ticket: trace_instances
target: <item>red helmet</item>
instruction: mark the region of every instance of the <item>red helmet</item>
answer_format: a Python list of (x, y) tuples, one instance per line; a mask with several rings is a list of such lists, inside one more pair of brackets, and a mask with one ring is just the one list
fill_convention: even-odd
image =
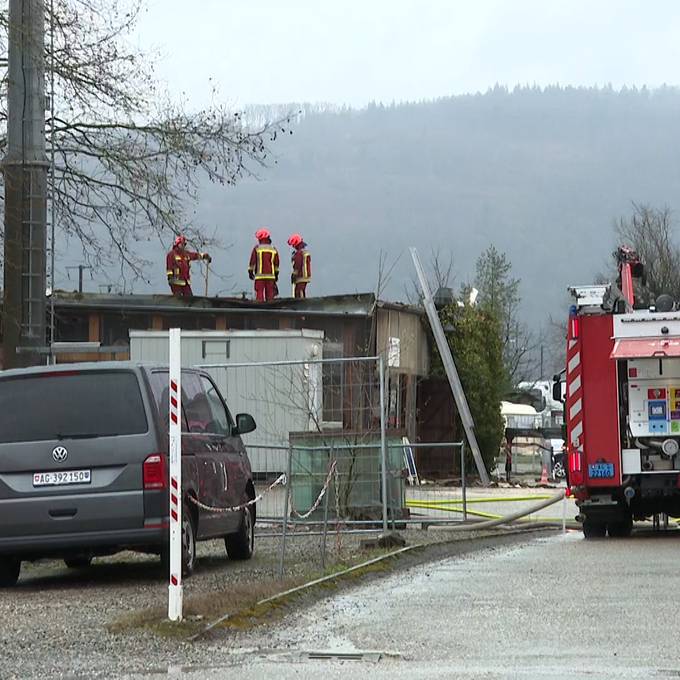
[(258, 241), (263, 241), (261, 240), (269, 239), (271, 235), (269, 230), (265, 228), (262, 228), (257, 231), (256, 230), (255, 236)]
[(182, 246), (182, 247), (186, 246), (187, 241), (184, 235), (179, 235), (175, 238), (174, 243), (174, 247)]
[(298, 233), (293, 233), (289, 238), (287, 242), (290, 246), (294, 248), (300, 245), (303, 241), (302, 236)]

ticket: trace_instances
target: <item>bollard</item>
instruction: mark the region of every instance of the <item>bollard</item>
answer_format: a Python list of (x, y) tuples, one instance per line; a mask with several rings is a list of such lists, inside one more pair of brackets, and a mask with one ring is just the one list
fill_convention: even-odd
[(465, 459), (465, 441), (464, 439), (460, 446), (461, 456), (461, 479), (463, 514), (463, 522), (467, 521), (467, 510), (466, 487), (466, 482)]
[(290, 494), (291, 490), (292, 462), (292, 446), (289, 445), (288, 452), (286, 479), (286, 489), (282, 520), (282, 538), (279, 571), (279, 577), (282, 579), (284, 575), (286, 542), (287, 534), (287, 527), (289, 515)]
[(380, 391), (380, 424), (381, 446), (381, 466), (382, 504), (382, 524), (384, 533), (388, 532), (388, 508), (387, 495), (388, 491), (387, 484), (387, 443), (386, 432), (385, 383), (385, 363), (382, 353), (379, 358), (379, 367), (380, 379), (379, 383)]
[[(321, 564), (322, 570), (325, 570), (326, 549), (328, 522), (329, 500), (331, 484), (329, 484), (325, 494), (324, 503), (324, 512), (323, 529), (321, 555)], [(329, 454), (329, 469), (332, 464), (334, 456), (334, 451), (333, 444), (331, 442)]]

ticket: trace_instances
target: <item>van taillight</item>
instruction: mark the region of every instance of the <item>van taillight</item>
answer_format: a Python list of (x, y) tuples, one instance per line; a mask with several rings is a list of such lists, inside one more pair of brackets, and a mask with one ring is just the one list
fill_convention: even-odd
[(168, 480), (166, 470), (166, 457), (162, 454), (154, 454), (147, 457), (143, 464), (143, 486), (144, 490), (159, 490), (167, 488)]

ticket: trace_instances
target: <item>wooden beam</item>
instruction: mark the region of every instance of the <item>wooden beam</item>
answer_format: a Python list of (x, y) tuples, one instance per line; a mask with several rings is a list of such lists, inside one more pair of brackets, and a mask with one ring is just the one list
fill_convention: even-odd
[(88, 327), (89, 325), (88, 334), (88, 342), (101, 342), (101, 318), (99, 314), (93, 312), (89, 314), (88, 321)]

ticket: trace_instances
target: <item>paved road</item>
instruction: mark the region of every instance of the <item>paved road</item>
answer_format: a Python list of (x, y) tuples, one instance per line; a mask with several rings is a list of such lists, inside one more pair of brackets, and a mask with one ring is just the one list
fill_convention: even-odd
[[(185, 679), (238, 677), (250, 680), (277, 678), (363, 678), (380, 679), (461, 678), (648, 678), (680, 678), (680, 619), (677, 615), (680, 586), (680, 532), (663, 535), (641, 534), (625, 540), (584, 541), (578, 532), (537, 539), (521, 545), (489, 550), (424, 566), (376, 581), (287, 617), (275, 627), (205, 645), (206, 664), (170, 670)], [(308, 660), (308, 651), (345, 652), (383, 651), (382, 659), (358, 661)]]

